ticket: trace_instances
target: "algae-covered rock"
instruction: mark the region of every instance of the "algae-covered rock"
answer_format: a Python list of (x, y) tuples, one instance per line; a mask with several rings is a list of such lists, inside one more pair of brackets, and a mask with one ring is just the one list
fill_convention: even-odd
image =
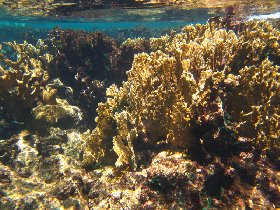
[[(236, 164), (231, 165), (225, 165), (218, 159), (210, 164), (202, 165), (196, 161), (186, 158), (183, 153), (179, 153), (159, 152), (152, 160), (149, 166), (133, 172), (129, 171), (119, 174), (115, 172), (111, 167), (104, 167), (98, 170), (101, 176), (96, 184), (90, 187), (89, 207), (95, 209), (103, 208), (154, 209), (160, 207), (164, 209), (177, 208), (175, 209), (225, 208), (231, 207), (238, 208), (244, 208), (249, 205), (252, 208), (258, 208), (262, 206), (273, 206), (277, 205), (274, 186), (279, 180), (276, 175), (268, 171), (266, 167), (262, 167), (258, 168), (257, 182), (262, 180), (263, 186), (268, 183), (271, 183), (270, 194), (263, 194), (263, 188), (258, 186), (252, 186), (250, 183), (243, 181), (243, 174), (239, 177), (240, 172)], [(249, 172), (252, 161), (252, 153), (243, 153), (235, 157), (235, 161), (243, 164), (244, 169)], [(269, 176), (268, 182), (261, 177)], [(258, 160), (256, 164), (264, 164), (264, 162)]]
[(82, 117), (82, 113), (78, 107), (69, 105), (67, 101), (62, 99), (56, 99), (56, 103), (54, 104), (45, 104), (47, 105), (41, 104), (39, 105), (32, 110), (32, 113), (35, 119), (49, 124), (65, 127), (71, 127), (74, 125), (76, 125), (81, 121)]
[(41, 209), (72, 208), (85, 209), (87, 205), (80, 192), (84, 186), (90, 179), (86, 176), (82, 176), (83, 171), (81, 165), (80, 157), (83, 151), (84, 144), (81, 135), (78, 131), (70, 130), (62, 130), (58, 128), (52, 128), (45, 137), (34, 135), (27, 131), (22, 132), (18, 135), (15, 135), (9, 139), (1, 140), (0, 145), (1, 150), (0, 167), (1, 209)]

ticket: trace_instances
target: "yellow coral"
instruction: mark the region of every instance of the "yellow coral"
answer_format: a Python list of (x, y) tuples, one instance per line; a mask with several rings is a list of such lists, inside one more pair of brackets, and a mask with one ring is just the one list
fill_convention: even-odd
[(268, 59), (263, 61), (259, 67), (254, 66), (246, 67), (238, 72), (240, 73), (236, 80), (239, 84), (235, 84), (235, 89), (227, 102), (230, 107), (231, 115), (236, 122), (238, 122), (237, 130), (238, 136), (243, 136), (253, 138), (256, 145), (262, 148), (280, 144), (279, 140), (280, 132), (280, 82), (279, 84), (280, 74), (278, 71), (279, 67), (273, 65)]
[[(133, 145), (137, 138), (143, 138), (151, 144), (166, 143), (186, 148), (190, 147), (193, 143), (194, 139), (192, 135), (192, 120), (200, 121), (209, 119), (211, 112), (218, 112), (222, 117), (225, 113), (223, 109), (225, 105), (226, 111), (230, 113), (238, 126), (232, 128), (237, 135), (244, 135), (240, 129), (250, 126), (256, 130), (250, 137), (255, 139), (256, 145), (265, 142), (279, 141), (279, 107), (272, 105), (272, 101), (279, 100), (279, 77), (276, 66), (264, 59), (269, 55), (276, 61), (279, 56), (279, 32), (265, 22), (259, 23), (246, 23), (247, 29), (236, 34), (232, 31), (227, 31), (212, 23), (205, 25), (189, 26), (183, 29), (181, 33), (150, 40), (153, 51), (150, 55), (143, 53), (135, 56), (132, 68), (128, 73), (128, 79), (119, 89), (114, 85), (107, 90), (107, 102), (98, 104), (97, 128), (87, 135), (89, 153), (92, 161), (103, 162), (111, 155), (113, 150), (117, 156), (114, 160), (117, 167), (128, 165), (134, 170), (137, 165), (137, 153)], [(250, 102), (247, 107), (241, 107), (231, 108), (230, 104), (235, 96), (243, 94)], [(224, 89), (225, 85), (236, 89), (234, 96), (230, 97), (231, 93)], [(257, 102), (253, 102), (254, 98), (247, 97), (254, 94), (260, 94)], [(211, 108), (212, 103), (216, 103), (215, 107)], [(264, 93), (266, 97), (262, 99)], [(248, 65), (252, 67), (244, 67)]]
[(82, 116), (79, 109), (77, 107), (69, 105), (67, 101), (62, 99), (57, 98), (55, 104), (51, 104), (43, 105), (45, 104), (40, 104), (32, 110), (32, 113), (35, 119), (39, 120), (43, 120), (48, 123), (52, 124), (57, 123), (59, 119), (70, 117), (75, 118), (73, 117), (79, 118), (75, 120), (78, 121), (82, 119)]
[(24, 117), (24, 109), (31, 109), (33, 106), (33, 102), (37, 100), (41, 93), (45, 85), (49, 78), (48, 71), (48, 66), (52, 58), (49, 54), (43, 54), (40, 57), (39, 47), (37, 48), (25, 42), (22, 44), (18, 44), (15, 42), (11, 43), (5, 43), (14, 50), (17, 57), (17, 61), (13, 61), (7, 58), (6, 58), (4, 54), (0, 53), (0, 63), (3, 65), (0, 65), (0, 99), (2, 103), (6, 110), (14, 115), (19, 118)]

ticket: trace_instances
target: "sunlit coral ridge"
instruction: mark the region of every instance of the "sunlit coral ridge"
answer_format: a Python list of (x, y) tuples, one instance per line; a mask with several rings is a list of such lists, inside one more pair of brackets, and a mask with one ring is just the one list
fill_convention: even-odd
[[(279, 56), (279, 32), (266, 22), (247, 23), (240, 28), (235, 27), (231, 30), (226, 30), (224, 25), (220, 23), (210, 22), (206, 25), (187, 26), (178, 34), (172, 33), (163, 37), (150, 39), (151, 47), (154, 51), (150, 54), (143, 53), (135, 56), (132, 69), (127, 72), (128, 80), (119, 88), (114, 85), (107, 90), (107, 102), (98, 104), (97, 128), (87, 137), (93, 156), (93, 161), (102, 161), (113, 150), (117, 156), (115, 163), (117, 167), (128, 165), (133, 169), (137, 168), (139, 157), (136, 150), (137, 141), (147, 142), (151, 145), (169, 144), (183, 148), (191, 148), (196, 140), (193, 131), (197, 125), (222, 119), (222, 126), (233, 133), (239, 138), (250, 138), (259, 147), (271, 146), (279, 143), (279, 76), (277, 64)], [(219, 135), (218, 131), (215, 135)]]

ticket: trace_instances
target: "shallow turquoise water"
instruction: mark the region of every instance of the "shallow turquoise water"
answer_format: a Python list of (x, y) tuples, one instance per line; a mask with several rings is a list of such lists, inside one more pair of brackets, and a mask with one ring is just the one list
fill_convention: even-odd
[[(61, 18), (47, 17), (37, 17), (16, 15), (3, 9), (0, 10), (0, 41), (3, 42), (15, 40), (19, 42), (26, 40), (32, 43), (31, 37), (35, 40), (39, 38), (45, 38), (50, 30), (55, 27), (59, 27), (63, 29), (74, 29), (90, 31), (103, 31), (113, 37), (120, 32), (128, 34), (128, 30), (134, 30), (133, 35), (127, 35), (125, 38), (133, 38), (137, 37), (137, 29), (139, 33), (139, 28), (149, 31), (153, 30), (157, 30), (157, 32), (151, 33), (150, 36), (146, 33), (146, 38), (150, 38), (151, 36), (158, 37), (162, 35), (165, 31), (176, 30), (186, 25), (200, 23), (206, 23), (208, 19), (217, 15), (223, 15), (224, 11), (220, 9), (216, 9), (201, 8), (188, 10), (163, 7), (165, 8), (141, 9), (106, 9), (91, 11), (85, 11), (75, 17), (65, 17)], [(274, 19), (280, 17), (280, 6), (270, 9), (270, 13), (265, 10), (262, 12), (259, 10), (255, 12), (252, 6), (243, 8), (242, 18), (247, 19)], [(143, 33), (138, 35), (143, 37)]]
[(110, 30), (114, 29), (118, 30), (125, 29), (130, 29), (139, 26), (143, 26), (149, 28), (156, 28), (177, 27), (184, 26), (190, 24), (202, 23), (206, 23), (207, 19), (203, 20), (189, 22), (183, 21), (159, 21), (155, 22), (153, 21), (149, 22), (135, 21), (126, 21), (118, 22), (120, 21), (101, 22), (103, 21), (97, 22), (92, 22), (86, 21), (88, 22), (66, 21), (55, 21), (51, 20), (45, 21), (40, 20), (32, 21), (24, 21), (18, 20), (14, 21), (8, 20), (3, 20), (0, 22), (0, 26), (21, 27), (30, 27), (40, 29), (51, 29), (58, 26), (63, 29), (77, 29), (89, 31), (100, 30)]
[[(0, 27), (6, 26), (13, 27), (30, 27), (40, 29), (51, 29), (58, 26), (63, 29), (77, 29), (90, 31), (97, 30), (128, 29), (136, 27), (140, 25), (149, 28), (156, 28), (177, 27), (192, 24), (201, 23), (205, 23), (208, 19), (217, 15), (222, 15), (222, 13), (212, 14), (208, 14), (206, 10), (202, 10), (198, 11), (192, 11), (184, 12), (185, 16), (173, 16), (168, 20), (168, 16), (163, 18), (157, 17), (149, 19), (136, 16), (131, 16), (123, 17), (118, 20), (112, 16), (111, 19), (106, 18), (102, 19), (102, 17), (98, 18), (76, 18), (49, 18), (31, 17), (13, 16), (5, 14), (5, 13), (0, 16)], [(276, 13), (264, 14), (253, 14), (245, 18), (247, 19), (273, 19), (280, 18), (280, 12), (274, 12)], [(201, 14), (200, 16), (195, 16), (196, 13)]]
[(91, 31), (93, 30), (97, 30), (126, 29), (133, 28), (140, 25), (150, 28), (159, 28), (174, 27), (183, 26), (187, 24), (204, 23), (211, 17), (221, 13), (213, 14), (209, 14), (209, 11), (206, 9), (195, 9), (188, 11), (178, 11), (174, 10), (167, 15), (156, 14), (151, 16), (130, 15), (123, 15), (119, 10), (118, 13), (120, 14), (114, 14), (117, 12), (114, 10), (107, 10), (103, 11), (104, 14), (97, 15), (97, 17), (93, 18), (56, 18), (34, 17), (13, 16), (8, 14), (3, 11), (0, 17), (0, 26), (23, 27), (30, 27), (40, 29), (50, 29), (57, 26), (61, 27), (63, 29), (78, 29)]

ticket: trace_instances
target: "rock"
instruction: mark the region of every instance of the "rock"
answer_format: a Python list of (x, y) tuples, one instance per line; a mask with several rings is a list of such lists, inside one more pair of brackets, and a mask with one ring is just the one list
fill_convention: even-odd
[(83, 115), (81, 111), (78, 107), (69, 105), (69, 103), (65, 100), (61, 99), (57, 99), (57, 104), (55, 105), (45, 105), (41, 104), (34, 108), (32, 111), (34, 118), (44, 125), (52, 125), (56, 127), (67, 128), (74, 127), (72, 126), (77, 126), (82, 119)]
[(59, 183), (59, 185), (55, 187), (53, 194), (59, 199), (61, 200), (65, 200), (69, 197), (74, 195), (76, 193), (76, 189), (72, 182), (68, 181), (64, 181), (66, 182)]

